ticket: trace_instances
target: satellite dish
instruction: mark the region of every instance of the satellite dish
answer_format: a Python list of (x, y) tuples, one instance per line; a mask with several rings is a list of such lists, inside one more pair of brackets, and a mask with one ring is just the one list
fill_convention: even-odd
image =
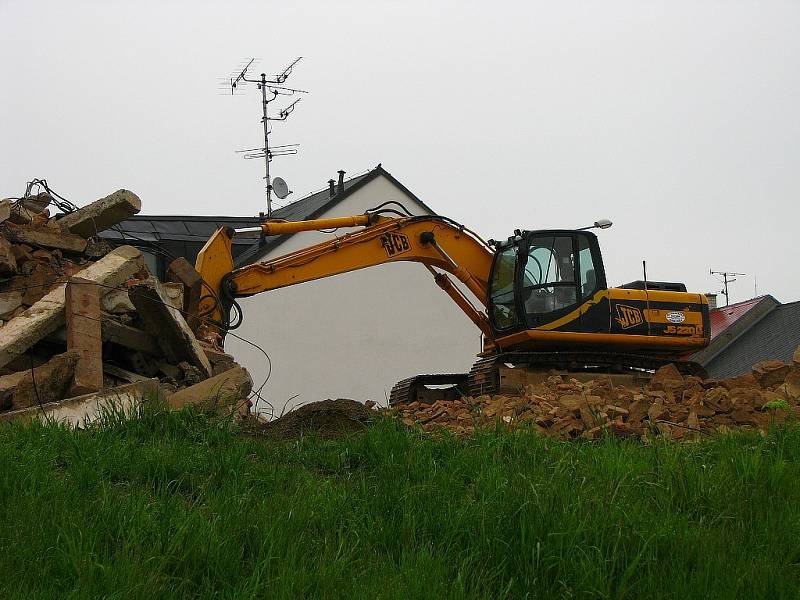
[(276, 195), (280, 199), (285, 199), (291, 192), (289, 191), (287, 183), (280, 177), (276, 177), (272, 182), (272, 188)]

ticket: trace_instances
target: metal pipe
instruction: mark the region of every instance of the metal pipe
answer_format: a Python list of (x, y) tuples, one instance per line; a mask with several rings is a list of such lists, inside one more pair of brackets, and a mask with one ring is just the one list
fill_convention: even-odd
[(261, 75), (261, 83), (263, 116), (262, 120), (264, 132), (265, 169), (266, 191), (267, 215), (270, 218), (272, 213), (271, 200), (271, 193), (272, 189), (270, 177), (270, 152), (268, 140), (268, 107), (266, 83), (266, 76), (263, 72)]
[(427, 269), (434, 277), (436, 283), (456, 304), (466, 315), (483, 333), (488, 338), (493, 341), (494, 339), (494, 333), (485, 315), (477, 310), (456, 286), (452, 282), (446, 274), (438, 272), (429, 265), (425, 265)]
[(357, 215), (355, 216), (340, 217), (302, 221), (295, 221), (279, 222), (281, 221), (268, 222), (261, 224), (260, 229), (267, 235), (279, 235), (307, 231), (345, 227), (365, 226), (370, 224), (370, 215)]
[(343, 170), (339, 170), (338, 173), (338, 186), (337, 193), (341, 195), (344, 191), (344, 179), (345, 171)]
[(421, 240), (424, 244), (427, 243), (433, 246), (436, 251), (451, 265), (451, 273), (458, 279), (479, 299), (486, 298), (486, 292), (479, 283), (475, 280), (467, 269), (462, 266), (457, 264), (441, 247), (436, 241), (432, 232), (425, 232), (429, 235), (422, 234), (425, 238)]

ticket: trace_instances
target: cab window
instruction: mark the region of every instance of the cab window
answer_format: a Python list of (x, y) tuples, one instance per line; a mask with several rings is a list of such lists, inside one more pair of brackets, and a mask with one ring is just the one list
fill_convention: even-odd
[(597, 274), (592, 256), (588, 237), (581, 234), (578, 238), (580, 279), (581, 300), (584, 300), (592, 296), (597, 289), (598, 285), (597, 280)]
[(522, 281), (522, 296), (529, 323), (534, 324), (538, 322), (537, 316), (566, 308), (576, 304), (575, 261), (572, 236), (562, 235), (537, 235), (530, 239)]
[(506, 329), (517, 324), (518, 320), (515, 303), (514, 286), (517, 258), (517, 249), (514, 245), (500, 252), (495, 259), (490, 286), (490, 300), (492, 321), (497, 329)]

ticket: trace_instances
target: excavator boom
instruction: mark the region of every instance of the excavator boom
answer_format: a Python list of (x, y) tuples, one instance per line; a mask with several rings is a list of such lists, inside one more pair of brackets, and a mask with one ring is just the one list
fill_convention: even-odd
[[(365, 226), (362, 230), (347, 233), (263, 263), (257, 263), (234, 269), (230, 249), (233, 230), (220, 228), (198, 254), (197, 269), (208, 286), (201, 297), (201, 315), (211, 315), (214, 320), (224, 324), (228, 307), (233, 300), (271, 290), (383, 264), (402, 261), (423, 263), (431, 272), (436, 282), (483, 332), (491, 337), (491, 329), (483, 310), (488, 300), (488, 280), (493, 258), (493, 250), (474, 234), (445, 217), (432, 216), (390, 217), (374, 214), (294, 222), (265, 222), (261, 228), (265, 234), (274, 235), (340, 227)], [(453, 275), (476, 297), (482, 308), (477, 309), (445, 273)]]

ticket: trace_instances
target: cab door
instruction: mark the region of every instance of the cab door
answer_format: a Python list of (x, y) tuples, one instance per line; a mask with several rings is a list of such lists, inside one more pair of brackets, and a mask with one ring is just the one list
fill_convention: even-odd
[(499, 333), (510, 333), (524, 327), (520, 320), (515, 282), (517, 277), (518, 253), (518, 245), (512, 244), (498, 250), (493, 262), (489, 288), (489, 315), (491, 324), (494, 330)]
[(576, 233), (578, 265), (577, 265), (580, 302), (580, 331), (590, 333), (608, 333), (610, 329), (610, 305), (607, 297), (599, 292), (606, 289), (606, 282), (602, 260), (596, 237), (590, 233)]
[[(530, 234), (524, 247), (524, 252), (520, 252), (521, 265), (519, 271), (519, 300), (528, 328), (564, 329), (563, 324), (555, 324), (579, 307), (579, 291), (576, 276), (577, 251), (575, 236), (570, 232), (534, 232)], [(580, 321), (579, 317), (574, 319), (576, 327), (579, 327)]]

